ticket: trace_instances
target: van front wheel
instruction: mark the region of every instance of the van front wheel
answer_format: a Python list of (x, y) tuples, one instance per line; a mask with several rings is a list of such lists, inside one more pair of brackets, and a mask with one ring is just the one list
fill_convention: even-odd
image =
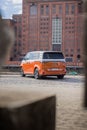
[(25, 77), (25, 75), (23, 69), (21, 67), (21, 76), (24, 77)]
[(38, 69), (37, 67), (34, 71), (34, 77), (35, 79), (39, 79), (40, 78)]

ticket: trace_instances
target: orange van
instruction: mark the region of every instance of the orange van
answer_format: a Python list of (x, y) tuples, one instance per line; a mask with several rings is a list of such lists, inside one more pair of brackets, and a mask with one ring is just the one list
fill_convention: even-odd
[(62, 52), (52, 51), (34, 51), (32, 52), (28, 52), (23, 59), (20, 65), (21, 69), (21, 75), (23, 76), (28, 75), (32, 75), (36, 78), (34, 79), (38, 79), (45, 76), (57, 76), (57, 78), (62, 79), (63, 79), (63, 78), (66, 73), (66, 63), (63, 55)]

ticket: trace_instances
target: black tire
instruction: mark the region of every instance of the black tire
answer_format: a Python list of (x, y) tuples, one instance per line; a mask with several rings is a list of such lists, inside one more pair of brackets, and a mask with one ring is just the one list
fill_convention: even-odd
[(39, 79), (40, 78), (38, 69), (37, 67), (34, 71), (34, 77), (35, 79)]
[(57, 75), (58, 80), (59, 79), (63, 79), (64, 77), (64, 75)]
[(21, 76), (24, 77), (25, 77), (25, 75), (23, 69), (21, 67)]

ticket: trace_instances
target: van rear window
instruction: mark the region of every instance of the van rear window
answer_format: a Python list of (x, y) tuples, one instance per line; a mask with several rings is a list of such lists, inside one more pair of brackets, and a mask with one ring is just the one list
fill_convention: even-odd
[(45, 52), (43, 56), (43, 59), (64, 59), (64, 57), (62, 53), (58, 52)]

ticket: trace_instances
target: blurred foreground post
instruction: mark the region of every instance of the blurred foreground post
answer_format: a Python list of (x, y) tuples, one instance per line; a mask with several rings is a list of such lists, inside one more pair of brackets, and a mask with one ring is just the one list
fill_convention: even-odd
[[(35, 93), (36, 92), (29, 91), (27, 94), (27, 98), (25, 92), (21, 93), (22, 92), (18, 93), (18, 90), (16, 96), (12, 95), (12, 97), (11, 98), (11, 93), (14, 93), (14, 91), (10, 93), (5, 92), (5, 89), (3, 95), (0, 95), (0, 130), (55, 130), (55, 126), (56, 104), (56, 97), (52, 95), (48, 96), (49, 92), (48, 91), (47, 96), (45, 92), (39, 92), (39, 91)], [(3, 21), (2, 17), (0, 15), (0, 67), (2, 66), (5, 61), (10, 50), (10, 48), (14, 40), (14, 38), (13, 31), (9, 28), (7, 26)], [(0, 87), (2, 87), (1, 85)], [(11, 87), (10, 85), (9, 87)]]
[(11, 46), (13, 45), (14, 41), (14, 32), (11, 27), (10, 28), (2, 18), (1, 13), (0, 15), (0, 68), (4, 63), (6, 59), (7, 59), (9, 54), (10, 54)]
[(87, 109), (87, 0), (84, 0), (84, 23), (85, 21), (84, 26), (85, 26), (84, 29), (84, 58), (85, 72), (85, 84), (84, 97), (84, 105)]
[[(26, 101), (22, 103), (22, 101), (25, 99), (20, 100), (18, 104), (18, 102), (13, 100), (13, 103), (12, 101), (9, 97), (8, 95), (7, 99), (8, 100), (8, 98), (11, 100), (8, 101), (7, 101), (7, 106), (6, 103), (2, 102), (2, 103), (4, 106), (1, 105), (0, 108), (0, 130), (55, 130), (55, 117), (56, 105), (55, 98), (56, 100), (55, 96), (46, 97), (45, 98), (45, 95), (43, 99), (37, 99), (39, 100), (32, 102), (28, 102), (30, 101), (25, 100)], [(30, 99), (27, 100), (30, 100), (32, 97), (29, 96)], [(32, 92), (32, 96), (34, 96), (35, 92), (34, 95)], [(13, 97), (14, 99), (16, 98), (14, 97)], [(24, 96), (24, 93), (23, 94)]]

